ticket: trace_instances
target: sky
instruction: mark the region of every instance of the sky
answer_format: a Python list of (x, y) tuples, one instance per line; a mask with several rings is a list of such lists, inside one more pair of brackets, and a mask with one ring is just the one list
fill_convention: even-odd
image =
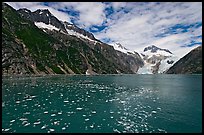
[(176, 55), (182, 57), (191, 50), (202, 44), (202, 2), (6, 2), (11, 6), (16, 9), (22, 8), (26, 8), (32, 11), (39, 9), (47, 9), (55, 16), (60, 20), (69, 22), (74, 24), (81, 28), (93, 33), (96, 38), (106, 43), (111, 44), (119, 43), (132, 51), (141, 52), (145, 49), (144, 48), (150, 45), (154, 45), (161, 48), (168, 49)]

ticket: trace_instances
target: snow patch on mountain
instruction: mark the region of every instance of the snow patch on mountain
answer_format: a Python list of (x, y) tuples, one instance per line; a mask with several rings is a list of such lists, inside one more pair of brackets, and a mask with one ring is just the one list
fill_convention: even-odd
[(50, 24), (46, 24), (42, 22), (35, 22), (34, 24), (39, 28), (41, 28), (46, 29), (59, 31), (59, 28), (56, 27)]
[(114, 43), (116, 44), (109, 44), (114, 47), (114, 49), (127, 54), (131, 53), (135, 53), (132, 51), (131, 51), (123, 46), (119, 43)]
[(179, 59), (180, 58), (176, 56), (172, 56), (168, 58), (161, 61), (161, 63), (159, 67), (158, 73), (163, 73), (169, 69), (169, 68), (175, 64), (175, 61), (176, 63)]
[(159, 50), (155, 51), (157, 52), (151, 52), (149, 49), (148, 51), (142, 52), (142, 54), (150, 56), (154, 55), (159, 56), (159, 55), (166, 56), (172, 56), (174, 55), (170, 53), (165, 51)]
[(84, 36), (84, 35), (77, 32), (73, 30), (68, 29), (67, 26), (67, 25), (73, 27), (75, 27), (73, 25), (69, 24), (64, 24), (66, 30), (69, 35), (73, 35), (79, 38), (82, 38), (90, 41), (95, 43), (98, 41), (90, 39), (88, 36)]

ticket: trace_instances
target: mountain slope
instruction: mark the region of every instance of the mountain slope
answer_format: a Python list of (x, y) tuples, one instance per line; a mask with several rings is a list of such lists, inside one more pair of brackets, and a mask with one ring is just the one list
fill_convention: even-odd
[[(17, 11), (8, 5), (4, 3), (2, 5), (2, 62), (3, 69), (2, 70), (3, 74), (76, 74), (106, 74), (129, 73), (135, 73), (138, 67), (141, 66), (136, 62), (140, 61), (139, 57), (135, 55), (129, 55), (116, 51), (113, 47), (102, 42), (98, 40), (90, 33), (73, 25), (66, 22), (61, 22), (48, 11), (50, 10), (39, 10), (32, 12), (27, 9), (21, 9)], [(131, 59), (131, 63), (127, 60)]]
[(202, 74), (202, 46), (200, 46), (196, 48), (191, 51), (186, 55), (183, 57), (172, 66), (166, 73), (169, 74)]
[[(2, 18), (2, 24), (3, 28), (2, 33), (2, 51), (3, 59), (2, 58), (3, 73), (6, 74), (56, 74), (54, 73), (61, 74), (65, 71), (61, 70), (61, 66), (64, 66), (67, 64), (71, 65), (69, 71), (66, 72), (72, 72), (73, 69), (77, 73), (82, 72), (76, 66), (78, 57), (84, 58), (79, 54), (81, 53), (72, 47), (67, 47), (65, 50), (61, 47), (65, 45), (58, 40), (57, 40), (45, 33), (39, 29), (31, 22), (22, 18), (13, 8), (8, 5), (3, 3)], [(65, 55), (66, 51), (70, 52), (72, 59), (67, 59), (68, 53)], [(58, 46), (62, 48), (60, 50), (56, 50), (53, 46)], [(66, 61), (66, 64), (62, 63)], [(76, 64), (70, 64), (74, 62)]]

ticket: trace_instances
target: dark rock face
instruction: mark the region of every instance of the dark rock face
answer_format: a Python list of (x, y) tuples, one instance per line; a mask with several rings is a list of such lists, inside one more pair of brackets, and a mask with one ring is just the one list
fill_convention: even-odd
[(49, 24), (50, 24), (58, 28), (64, 32), (67, 33), (66, 29), (72, 30), (83, 35), (88, 37), (89, 38), (93, 40), (96, 40), (94, 36), (92, 35), (94, 34), (92, 34), (87, 31), (85, 31), (85, 30), (78, 27), (73, 24), (71, 24), (67, 22), (62, 22), (58, 20), (55, 16), (51, 14), (49, 10), (46, 9), (44, 10), (39, 9), (33, 12), (29, 11), (31, 10), (23, 9), (19, 9), (17, 12), (23, 17), (26, 19), (27, 19), (33, 22), (42, 22), (48, 25)]
[(186, 55), (174, 64), (166, 73), (169, 74), (202, 74), (202, 45), (196, 48), (191, 51)]
[(39, 9), (33, 12), (30, 11), (26, 9), (19, 9), (17, 12), (23, 17), (26, 19), (27, 19), (33, 22), (42, 22), (48, 25), (49, 24), (50, 24), (60, 29), (65, 32), (66, 32), (64, 25), (53, 15), (51, 14), (49, 10), (45, 9), (46, 10), (41, 10)]
[(139, 54), (135, 52), (136, 53), (132, 53), (126, 54), (119, 51), (117, 51), (117, 55), (119, 58), (118, 64), (121, 63), (123, 64), (120, 66), (126, 67), (132, 71), (134, 72), (132, 73), (137, 73), (138, 69), (144, 65), (144, 63), (142, 59), (139, 55)]
[(167, 60), (168, 65), (169, 64), (171, 64), (175, 61), (171, 60)]
[[(143, 64), (139, 55), (135, 54), (129, 55), (116, 51), (113, 47), (95, 39), (93, 35), (73, 25), (66, 23), (66, 25), (60, 21), (55, 17), (47, 10), (39, 10), (32, 12), (26, 9), (21, 9), (17, 11), (8, 5), (2, 2), (2, 67), (2, 71), (4, 75), (13, 74), (86, 74), (84, 73), (93, 74), (106, 74), (129, 73), (135, 73), (140, 65)], [(79, 32), (88, 37), (94, 40), (94, 42), (92, 41), (86, 40), (61, 32), (69, 28)], [(60, 29), (62, 31), (50, 30), (48, 29), (45, 31), (35, 26), (33, 22), (39, 22), (37, 21), (43, 22), (47, 24), (51, 24)], [(67, 25), (67, 28), (63, 27)]]
[(157, 52), (157, 50), (165, 51), (171, 54), (173, 53), (171, 52), (167, 49), (162, 49), (157, 47), (153, 45), (151, 46), (147, 46), (149, 47), (144, 48), (144, 52), (149, 50), (153, 53)]

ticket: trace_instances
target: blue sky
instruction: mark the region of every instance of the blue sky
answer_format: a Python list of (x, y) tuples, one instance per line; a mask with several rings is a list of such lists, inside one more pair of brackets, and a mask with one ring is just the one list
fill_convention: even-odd
[(122, 45), (131, 50), (134, 50), (138, 52), (142, 51), (146, 46), (154, 44), (159, 47), (168, 49), (181, 57), (194, 48), (202, 44), (202, 2), (161, 2), (163, 3), (157, 2), (45, 2), (6, 2), (10, 5), (16, 9), (23, 8), (27, 8), (34, 12), (37, 9), (49, 9), (52, 14), (56, 16), (59, 20), (71, 22), (80, 27), (93, 33), (97, 39), (101, 40), (109, 44), (113, 44), (117, 42), (121, 43)]

